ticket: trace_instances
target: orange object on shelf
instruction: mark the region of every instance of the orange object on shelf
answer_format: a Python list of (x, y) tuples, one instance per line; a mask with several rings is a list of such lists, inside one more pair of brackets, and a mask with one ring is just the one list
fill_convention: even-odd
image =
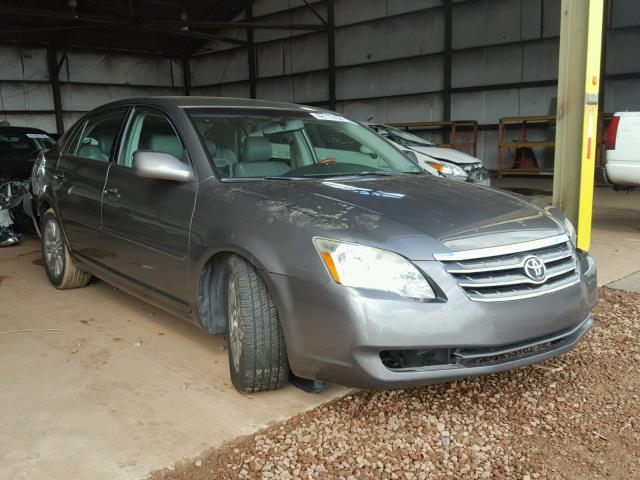
[[(536, 163), (535, 157), (526, 152), (532, 152), (532, 148), (551, 148), (555, 147), (555, 141), (529, 141), (527, 135), (527, 126), (532, 124), (545, 125), (551, 125), (555, 126), (556, 119), (556, 115), (537, 115), (535, 116), (528, 116), (506, 117), (501, 118), (498, 128), (498, 142), (497, 173), (498, 177), (509, 175), (553, 175), (553, 168), (540, 168)], [(514, 141), (509, 141), (505, 140), (506, 132), (508, 126), (519, 126), (519, 139)], [(508, 168), (505, 168), (505, 150), (508, 154), (509, 162)]]

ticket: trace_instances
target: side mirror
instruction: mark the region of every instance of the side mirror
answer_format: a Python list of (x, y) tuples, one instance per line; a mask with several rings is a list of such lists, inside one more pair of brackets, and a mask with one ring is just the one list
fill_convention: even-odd
[(133, 170), (136, 175), (141, 177), (162, 180), (181, 182), (193, 182), (195, 179), (192, 169), (187, 165), (172, 155), (163, 152), (138, 150), (133, 154)]

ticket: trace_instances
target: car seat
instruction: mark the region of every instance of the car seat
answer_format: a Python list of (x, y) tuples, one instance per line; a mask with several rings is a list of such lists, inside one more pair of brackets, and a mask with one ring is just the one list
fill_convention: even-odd
[(237, 177), (252, 177), (279, 176), (291, 170), (285, 162), (272, 160), (272, 148), (271, 143), (267, 137), (247, 137), (243, 143), (242, 161), (232, 165), (232, 176)]
[(85, 158), (107, 162), (110, 158), (103, 151), (98, 141), (89, 137), (85, 137), (82, 141), (77, 153), (77, 157)]
[(231, 149), (219, 146), (211, 139), (206, 139), (205, 143), (211, 159), (217, 168), (225, 169), (226, 168), (228, 172), (231, 166), (237, 162), (237, 158), (235, 154)]
[(174, 135), (152, 135), (149, 141), (149, 149), (153, 151), (166, 153), (172, 155), (178, 159), (182, 159), (184, 149), (178, 137)]

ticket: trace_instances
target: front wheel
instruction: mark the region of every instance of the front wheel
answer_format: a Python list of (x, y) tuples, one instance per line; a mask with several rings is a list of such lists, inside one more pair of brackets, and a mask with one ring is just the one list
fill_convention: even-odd
[(42, 237), (41, 241), (43, 265), (50, 281), (57, 289), (67, 289), (83, 287), (88, 284), (91, 279), (91, 275), (81, 270), (75, 266), (64, 240), (63, 234), (60, 223), (53, 209), (49, 208), (43, 216), (41, 229), (42, 231)]
[(258, 392), (278, 389), (287, 383), (289, 375), (289, 369), (284, 338), (274, 302), (264, 282), (252, 265), (241, 257), (231, 256), (228, 263), (226, 307), (228, 330), (228, 348), (231, 379), (236, 389), (242, 392)]

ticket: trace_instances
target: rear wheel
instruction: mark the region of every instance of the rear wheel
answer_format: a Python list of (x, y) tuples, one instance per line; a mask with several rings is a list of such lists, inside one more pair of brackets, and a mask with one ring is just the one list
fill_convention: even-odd
[(60, 223), (53, 209), (49, 208), (43, 216), (41, 229), (42, 231), (42, 238), (41, 240), (43, 264), (48, 277), (51, 283), (58, 289), (68, 289), (82, 287), (88, 284), (91, 279), (91, 275), (81, 270), (75, 266), (65, 243)]
[(284, 339), (274, 302), (265, 284), (253, 266), (243, 258), (231, 256), (228, 263), (226, 307), (228, 330), (228, 348), (231, 379), (236, 389), (242, 392), (252, 392), (274, 390), (286, 384), (289, 376), (289, 368)]

